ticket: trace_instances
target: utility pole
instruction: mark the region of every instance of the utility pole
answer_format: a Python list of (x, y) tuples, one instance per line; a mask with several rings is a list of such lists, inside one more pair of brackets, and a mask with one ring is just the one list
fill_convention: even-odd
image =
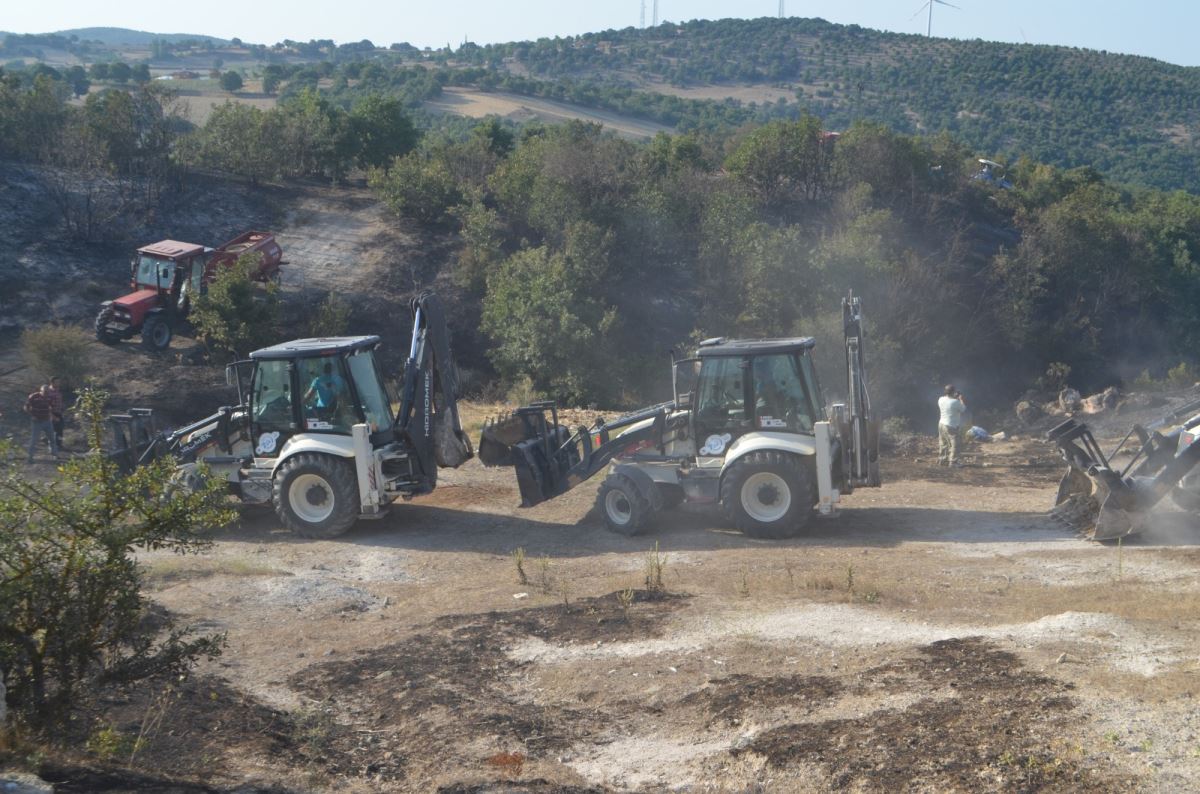
[(646, 4), (645, 0), (641, 0), (640, 7), (640, 28), (644, 29), (646, 26)]
[(653, 0), (653, 26), (657, 27), (659, 23), (659, 5), (658, 0)]
[(785, 0), (779, 0), (778, 11), (778, 17), (782, 19), (786, 17), (785, 6)]

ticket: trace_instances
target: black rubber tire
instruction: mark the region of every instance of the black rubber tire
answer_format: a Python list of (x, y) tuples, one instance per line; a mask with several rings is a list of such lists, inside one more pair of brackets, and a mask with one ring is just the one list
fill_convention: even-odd
[(120, 337), (105, 329), (115, 313), (111, 306), (106, 306), (101, 308), (94, 322), (94, 326), (95, 336), (97, 340), (105, 344), (116, 344), (120, 342)]
[(1192, 489), (1180, 487), (1176, 487), (1169, 492), (1170, 499), (1176, 506), (1185, 511), (1195, 513), (1200, 513), (1200, 491)]
[[(800, 458), (791, 454), (774, 451), (752, 452), (736, 461), (723, 476), (720, 492), (720, 502), (727, 517), (741, 532), (751, 537), (765, 539), (779, 539), (793, 537), (809, 523), (816, 500), (812, 473)], [(758, 520), (748, 513), (742, 501), (743, 487), (752, 476), (761, 473), (774, 474), (789, 490), (790, 503), (785, 513), (775, 520), (769, 521)]]
[(685, 495), (682, 486), (669, 483), (656, 483), (656, 487), (659, 495), (662, 510), (669, 510), (677, 508), (684, 501)]
[[(597, 496), (597, 507), (610, 531), (625, 536), (634, 536), (640, 534), (653, 513), (653, 508), (649, 501), (637, 488), (630, 477), (621, 474), (612, 474), (607, 477), (600, 487)], [(620, 510), (616, 517), (610, 507)]]
[(163, 351), (169, 348), (173, 333), (170, 323), (165, 317), (151, 316), (144, 321), (141, 334), (141, 340), (143, 347), (155, 351)]
[[(358, 487), (353, 460), (319, 453), (300, 453), (287, 459), (276, 470), (273, 480), (273, 504), (276, 514), (284, 525), (293, 532), (304, 537), (322, 539), (333, 538), (346, 532), (357, 520), (360, 510)], [(293, 481), (303, 475), (314, 475), (324, 481), (325, 497), (334, 499), (334, 506), (329, 516), (320, 521), (307, 521), (295, 512), (288, 498)]]

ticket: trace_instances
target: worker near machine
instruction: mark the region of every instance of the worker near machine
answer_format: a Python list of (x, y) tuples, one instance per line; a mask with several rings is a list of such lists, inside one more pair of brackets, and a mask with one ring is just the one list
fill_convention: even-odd
[(962, 395), (953, 384), (947, 384), (944, 388), (944, 395), (938, 400), (939, 416), (939, 465), (960, 466), (958, 456), (963, 415), (966, 409), (965, 402)]
[(39, 389), (28, 396), (24, 406), (24, 411), (31, 416), (31, 433), (28, 448), (28, 462), (33, 464), (35, 450), (40, 436), (45, 436), (50, 446), (52, 454), (57, 458), (58, 454), (58, 447), (54, 432), (52, 402), (48, 392), (50, 388), (49, 384), (43, 384)]
[(346, 383), (343, 377), (334, 371), (332, 362), (326, 362), (323, 367), (322, 374), (314, 378), (304, 396), (306, 402), (316, 396), (315, 407), (319, 414), (328, 417), (337, 409), (342, 395), (346, 393)]
[(61, 449), (63, 444), (64, 418), (64, 395), (61, 389), (61, 380), (56, 376), (51, 378), (47, 394), (51, 401), (52, 423), (57, 446)]

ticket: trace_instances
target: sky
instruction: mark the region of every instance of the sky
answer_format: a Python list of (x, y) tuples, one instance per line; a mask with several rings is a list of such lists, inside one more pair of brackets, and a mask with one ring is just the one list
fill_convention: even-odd
[[(580, 34), (639, 25), (641, 0), (556, 0), (461, 0), (414, 2), (410, 0), (340, 0), (334, 3), (305, 0), (204, 0), (200, 2), (172, 2), (168, 0), (122, 0), (118, 3), (84, 2), (80, 0), (42, 0), (38, 2), (8, 2), (0, 13), (0, 31), (36, 33), (83, 27), (123, 27), (162, 33), (202, 34), (268, 44), (283, 40), (335, 39), (338, 43), (368, 39), (380, 46), (403, 41), (422, 47), (459, 46), (465, 39), (481, 44)], [(1200, 3), (1195, 0), (1147, 0), (1131, 4), (1103, 3), (1092, 0), (949, 0), (958, 8), (934, 5), (933, 35), (953, 38), (1063, 45), (1148, 56), (1180, 65), (1200, 66), (1200, 47), (1195, 46), (1200, 25)], [(928, 20), (922, 0), (785, 0), (785, 14), (896, 32), (924, 34)], [(659, 0), (659, 21), (777, 16), (780, 0)], [(652, 21), (653, 0), (645, 0), (647, 25)]]

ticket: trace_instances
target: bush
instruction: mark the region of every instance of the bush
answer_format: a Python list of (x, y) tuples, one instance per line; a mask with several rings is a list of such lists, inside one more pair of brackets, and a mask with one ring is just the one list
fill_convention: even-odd
[(250, 350), (261, 346), (275, 335), (279, 320), (279, 305), (277, 288), (270, 284), (261, 290), (252, 279), (252, 274), (257, 270), (259, 253), (245, 254), (232, 266), (221, 270), (205, 294), (198, 299), (190, 318), (200, 337), (209, 348), (238, 357), (244, 357)]
[(1190, 363), (1186, 362), (1182, 362), (1175, 367), (1168, 370), (1167, 375), (1167, 380), (1172, 386), (1179, 387), (1187, 387), (1191, 386), (1200, 380), (1200, 375)]
[(89, 350), (91, 343), (91, 337), (79, 328), (65, 325), (51, 325), (24, 331), (21, 337), (21, 345), (25, 361), (41, 378), (60, 377), (68, 384), (79, 385), (90, 371)]
[(346, 335), (349, 326), (350, 305), (333, 291), (317, 307), (316, 311), (310, 322), (310, 334), (315, 337), (332, 337)]
[(9, 707), (31, 726), (49, 731), (64, 722), (105, 684), (129, 684), (161, 673), (180, 674), (198, 657), (218, 655), (223, 640), (220, 636), (189, 637), (190, 629), (177, 629), (160, 617), (151, 620), (134, 551), (137, 547), (194, 553), (208, 545), (201, 532), (226, 523), (234, 517), (225, 505), (224, 482), (215, 478), (194, 492), (175, 489), (174, 462), (169, 457), (125, 475), (102, 453), (104, 394), (85, 389), (80, 398), (80, 418), (87, 430), (91, 454), (63, 463), (62, 477), (49, 483), (29, 478), (9, 460), (0, 471), (0, 609), (0, 672), (7, 683)]

